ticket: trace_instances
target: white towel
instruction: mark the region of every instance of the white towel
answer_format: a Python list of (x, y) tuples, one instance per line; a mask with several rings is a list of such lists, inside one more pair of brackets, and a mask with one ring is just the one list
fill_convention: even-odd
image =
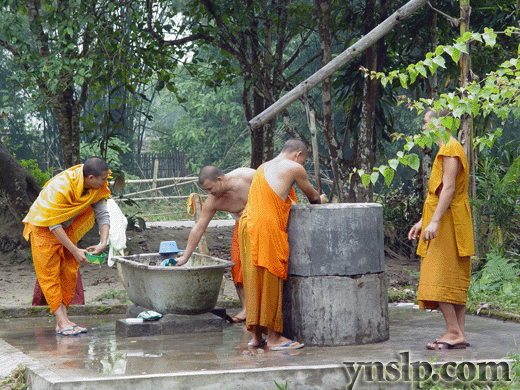
[(121, 211), (117, 204), (113, 199), (109, 198), (107, 201), (107, 207), (110, 217), (110, 223), (109, 238), (108, 242), (109, 246), (108, 260), (107, 263), (109, 267), (112, 267), (115, 263), (111, 256), (118, 255), (124, 255), (124, 250), (126, 247), (126, 228), (128, 223), (127, 219)]

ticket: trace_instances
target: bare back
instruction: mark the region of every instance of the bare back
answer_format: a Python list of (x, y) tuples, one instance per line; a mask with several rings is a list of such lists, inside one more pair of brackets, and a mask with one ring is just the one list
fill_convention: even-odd
[(309, 199), (319, 199), (319, 194), (312, 186), (308, 179), (307, 174), (303, 166), (299, 163), (284, 157), (282, 154), (272, 160), (265, 163), (264, 168), (264, 175), (268, 184), (279, 197), (284, 201), (286, 200), (289, 194), (290, 190), (294, 183), (300, 188)]

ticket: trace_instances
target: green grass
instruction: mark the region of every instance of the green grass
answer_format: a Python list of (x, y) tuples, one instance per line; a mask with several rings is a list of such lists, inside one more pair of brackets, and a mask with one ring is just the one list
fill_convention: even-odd
[(130, 304), (131, 302), (128, 297), (126, 290), (121, 290), (117, 291), (113, 289), (110, 289), (110, 291), (101, 294), (94, 299), (96, 301), (101, 301), (109, 299), (112, 300), (117, 300), (122, 304)]
[(25, 372), (26, 366), (20, 365), (15, 369), (13, 370), (9, 376), (2, 380), (0, 390), (28, 390), (28, 387), (26, 383)]

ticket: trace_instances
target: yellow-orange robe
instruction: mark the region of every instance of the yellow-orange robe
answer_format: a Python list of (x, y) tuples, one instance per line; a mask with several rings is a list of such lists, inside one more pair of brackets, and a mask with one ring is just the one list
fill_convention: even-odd
[(25, 225), (24, 238), (31, 241), (31, 247), (35, 269), (39, 283), (52, 312), (58, 309), (62, 302), (67, 308), (74, 294), (79, 263), (69, 251), (63, 246), (49, 229), (50, 226), (62, 223), (74, 217), (71, 225), (64, 229), (70, 240), (75, 244), (94, 225), (94, 213), (90, 205), (108, 197), (110, 193), (107, 182), (98, 189), (88, 189), (84, 192), (83, 164), (80, 164), (64, 171), (47, 182), (23, 221)]
[(419, 307), (427, 309), (436, 309), (439, 301), (462, 305), (466, 303), (471, 274), (471, 265), (470, 256), (474, 254), (474, 247), (472, 223), (468, 193), (468, 182), (469, 176), (468, 165), (465, 153), (460, 143), (452, 139), (440, 148), (433, 165), (428, 188), (428, 194), (422, 211), (422, 225), (423, 229), (429, 224), (437, 206), (439, 199), (436, 192), (442, 182), (444, 157), (455, 157), (461, 162), (461, 168), (456, 176), (455, 191), (451, 203), (440, 222), (436, 238), (427, 243), (420, 237), (417, 252), (421, 257), (421, 266), (418, 293)]
[(292, 200), (296, 201), (296, 196), (292, 187), (288, 198), (283, 200), (276, 194), (266, 181), (263, 169), (265, 165), (261, 165), (254, 174), (248, 197), (248, 202), (239, 223), (239, 235), (246, 306), (248, 311), (246, 321), (247, 326), (250, 331), (253, 324), (268, 328), (280, 333), (283, 331), (282, 310), (282, 303), (283, 281), (287, 278), (289, 251), (286, 229)]
[(232, 239), (231, 254), (231, 260), (234, 264), (231, 270), (234, 283), (236, 284), (243, 285), (243, 280), (241, 260), (240, 256), (239, 239), (238, 231), (239, 229), (239, 223), (240, 222), (236, 221)]

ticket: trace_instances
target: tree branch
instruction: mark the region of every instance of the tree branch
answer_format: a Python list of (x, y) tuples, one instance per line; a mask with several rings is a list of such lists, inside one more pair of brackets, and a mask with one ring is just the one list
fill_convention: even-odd
[(428, 2), (429, 7), (434, 11), (445, 17), (450, 23), (451, 25), (455, 27), (459, 27), (460, 23), (460, 18), (454, 18), (437, 9), (432, 6), (430, 2)]

